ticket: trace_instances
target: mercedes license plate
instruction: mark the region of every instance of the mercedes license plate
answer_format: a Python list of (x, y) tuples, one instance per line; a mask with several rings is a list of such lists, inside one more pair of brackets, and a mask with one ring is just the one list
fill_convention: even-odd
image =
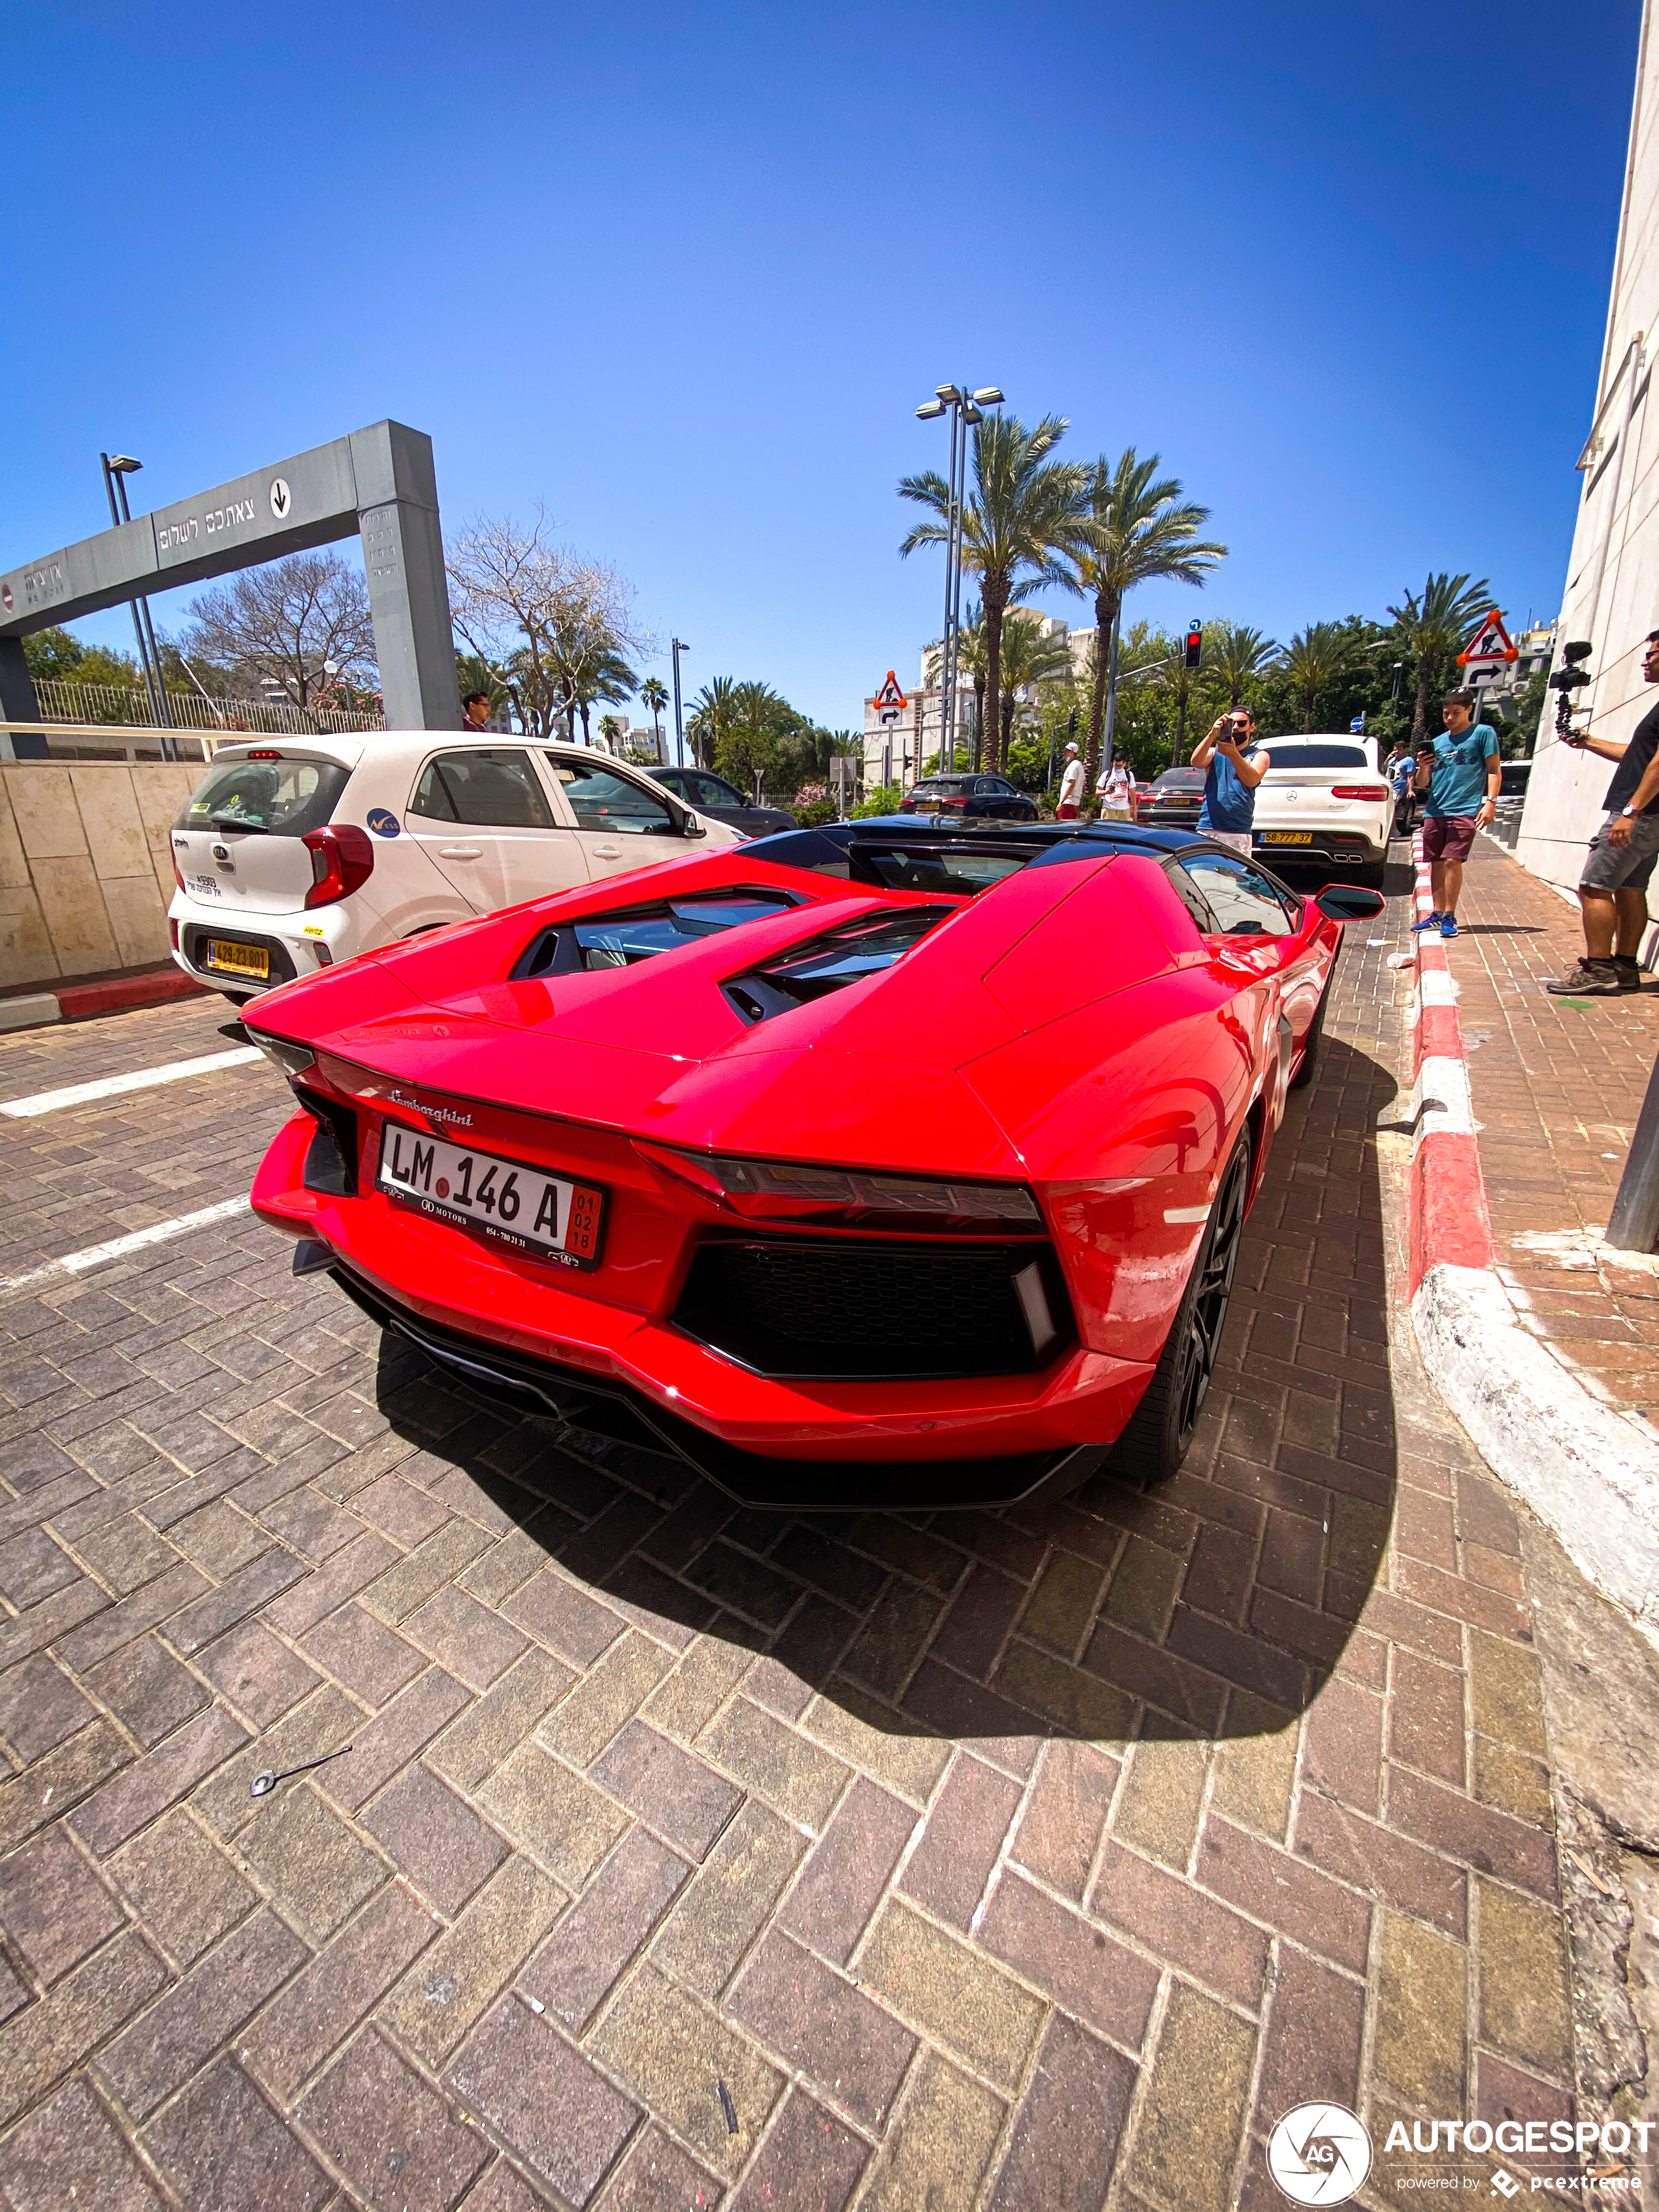
[(207, 946), (206, 966), (210, 969), (268, 981), (270, 971), (270, 953), (265, 948), (210, 938)]
[(602, 1189), (560, 1178), (526, 1164), (418, 1133), (404, 1126), (388, 1122), (383, 1129), (377, 1184), (383, 1193), (434, 1217), (466, 1225), (516, 1250), (568, 1267), (588, 1269), (598, 1265), (605, 1197)]
[(1261, 842), (1277, 845), (1310, 845), (1312, 842), (1312, 832), (1268, 830), (1261, 833)]

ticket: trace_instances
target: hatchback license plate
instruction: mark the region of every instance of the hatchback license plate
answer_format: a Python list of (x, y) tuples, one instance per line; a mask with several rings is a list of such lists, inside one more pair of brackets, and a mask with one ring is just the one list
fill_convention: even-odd
[(586, 1270), (598, 1265), (605, 1193), (595, 1187), (574, 1182), (517, 1162), (465, 1148), (389, 1121), (383, 1128), (378, 1181), (381, 1191), (432, 1216), (467, 1225), (520, 1252)]
[(268, 981), (270, 971), (270, 953), (265, 948), (211, 939), (208, 941), (206, 965), (210, 969)]
[(1307, 845), (1312, 843), (1312, 832), (1268, 830), (1261, 833), (1262, 842), (1278, 845)]

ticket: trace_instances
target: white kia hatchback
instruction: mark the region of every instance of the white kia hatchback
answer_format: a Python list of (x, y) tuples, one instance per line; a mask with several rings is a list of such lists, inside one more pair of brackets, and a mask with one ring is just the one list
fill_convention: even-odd
[(262, 990), (433, 927), (700, 850), (744, 842), (734, 829), (704, 817), (641, 772), (583, 746), (504, 736), (428, 731), (276, 739), (253, 738), (221, 750), (170, 833), (178, 889), (168, 909), (174, 959), (191, 975), (240, 1003)]
[(1394, 814), (1393, 790), (1378, 769), (1376, 740), (1354, 735), (1315, 733), (1258, 738), (1255, 744), (1269, 755), (1271, 765), (1255, 793), (1252, 846), (1267, 862), (1307, 860), (1336, 870), (1343, 879), (1379, 890), (1382, 884)]

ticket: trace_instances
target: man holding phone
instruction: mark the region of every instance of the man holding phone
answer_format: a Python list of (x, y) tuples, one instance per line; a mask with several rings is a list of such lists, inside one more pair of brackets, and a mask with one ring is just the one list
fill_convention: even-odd
[(1197, 825), (1200, 832), (1249, 858), (1252, 851), (1252, 832), (1256, 789), (1271, 763), (1267, 752), (1252, 747), (1255, 725), (1253, 713), (1247, 708), (1238, 708), (1219, 716), (1191, 755), (1191, 767), (1207, 769), (1204, 798)]
[[(1569, 975), (1546, 984), (1550, 994), (1565, 996), (1612, 995), (1641, 989), (1638, 953), (1649, 919), (1648, 887), (1659, 852), (1659, 706), (1647, 713), (1627, 742), (1576, 732), (1567, 742), (1618, 764), (1602, 801), (1607, 817), (1592, 840), (1578, 886), (1586, 952)], [(1641, 670), (1647, 684), (1659, 684), (1659, 629), (1646, 639)]]
[(1413, 787), (1427, 793), (1423, 832), (1423, 854), (1431, 865), (1433, 910), (1412, 926), (1416, 932), (1436, 929), (1448, 940), (1458, 935), (1455, 913), (1464, 866), (1472, 851), (1474, 835), (1495, 818), (1502, 766), (1496, 732), (1488, 725), (1474, 721), (1476, 696), (1470, 690), (1449, 691), (1443, 699), (1443, 733), (1418, 748)]

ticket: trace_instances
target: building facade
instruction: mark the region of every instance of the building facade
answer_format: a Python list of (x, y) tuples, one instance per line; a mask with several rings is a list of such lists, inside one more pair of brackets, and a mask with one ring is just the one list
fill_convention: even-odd
[[(1624, 193), (1600, 375), (1588, 438), (1577, 463), (1583, 479), (1554, 652), (1577, 640), (1589, 642), (1592, 682), (1577, 695), (1592, 731), (1612, 738), (1627, 738), (1659, 694), (1645, 685), (1640, 672), (1644, 641), (1659, 624), (1659, 416), (1650, 397), (1650, 370), (1659, 349), (1659, 88), (1652, 63), (1652, 0), (1645, 0)], [(1602, 799), (1612, 772), (1606, 761), (1564, 745), (1555, 738), (1553, 706), (1541, 724), (1516, 848), (1517, 858), (1546, 879), (1568, 889), (1577, 884), (1587, 842), (1602, 817)]]

